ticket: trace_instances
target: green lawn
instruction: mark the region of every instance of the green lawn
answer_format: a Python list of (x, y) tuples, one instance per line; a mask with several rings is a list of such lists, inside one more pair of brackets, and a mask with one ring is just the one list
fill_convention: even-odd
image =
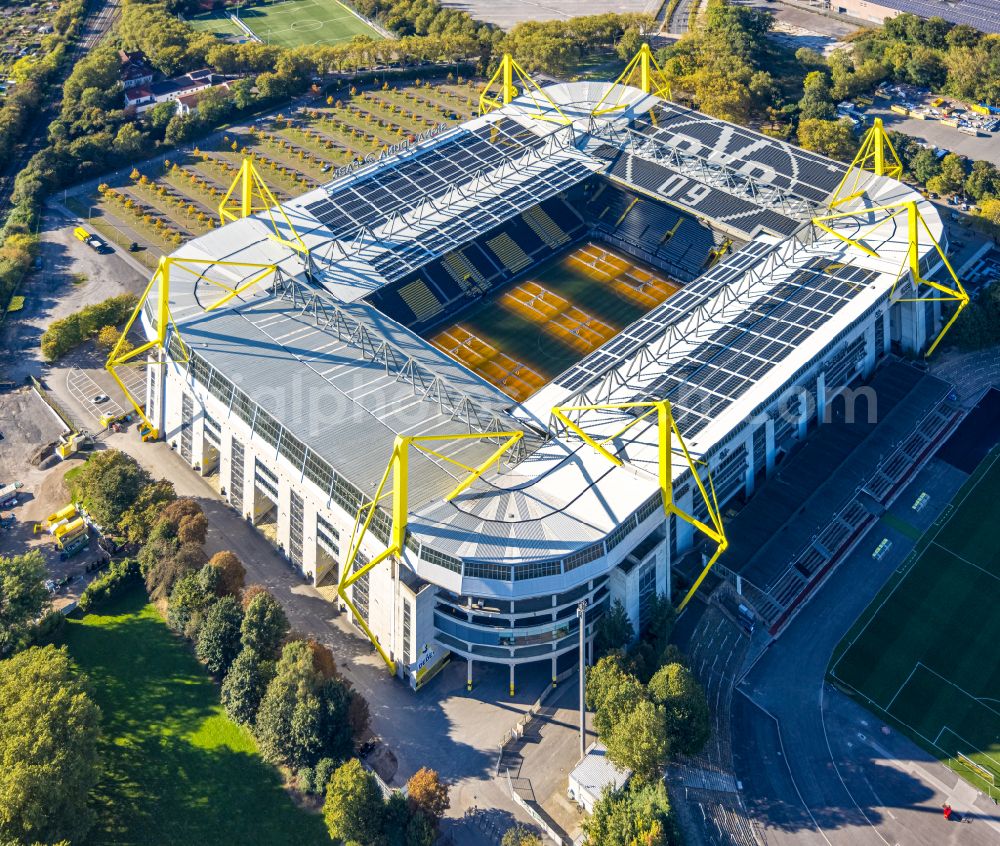
[(191, 18), (186, 21), (194, 30), (209, 32), (220, 38), (230, 36), (245, 37), (246, 33), (230, 20), (228, 13), (221, 11), (206, 12)]
[[(365, 35), (377, 40), (382, 37), (338, 0), (278, 0), (273, 2), (242, 6), (239, 13), (240, 18), (263, 42), (288, 47), (316, 44), (335, 44), (349, 40), (357, 35)], [(194, 17), (188, 21), (193, 27), (220, 35), (245, 35), (243, 31), (232, 22), (225, 13), (215, 12)]]
[(297, 808), (282, 787), (279, 773), (260, 759), (251, 735), (226, 717), (220, 706), (218, 690), (184, 643), (171, 633), (139, 588), (105, 607), (102, 612), (69, 621), (64, 639), (72, 655), (90, 678), (102, 713), (102, 756), (105, 771), (94, 797), (99, 820), (88, 844), (154, 844), (168, 846), (272, 844), (330, 844), (321, 817)]
[[(832, 678), (854, 691), (859, 698), (956, 770), (996, 796), (1000, 781), (1000, 663), (996, 659), (996, 644), (1000, 638), (1000, 546), (995, 542), (996, 504), (1000, 498), (1000, 452), (988, 457), (959, 493), (945, 515), (921, 539), (915, 551), (839, 645), (831, 670)], [(992, 779), (962, 763), (960, 752), (994, 775)]]

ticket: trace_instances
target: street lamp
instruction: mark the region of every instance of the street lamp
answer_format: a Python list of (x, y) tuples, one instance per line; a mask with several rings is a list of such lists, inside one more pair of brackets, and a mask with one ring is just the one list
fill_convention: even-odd
[(578, 604), (576, 612), (579, 622), (579, 696), (580, 718), (580, 760), (582, 761), (586, 754), (586, 714), (585, 691), (585, 646), (586, 640), (585, 629), (587, 601), (583, 600)]

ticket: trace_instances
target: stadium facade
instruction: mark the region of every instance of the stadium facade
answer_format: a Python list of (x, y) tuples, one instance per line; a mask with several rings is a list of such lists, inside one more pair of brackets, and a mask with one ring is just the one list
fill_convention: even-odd
[[(664, 510), (663, 455), (673, 502), (696, 520), (711, 523), (710, 475), (719, 504), (753, 492), (842, 390), (870, 374), (889, 350), (922, 351), (941, 326), (940, 302), (922, 301), (905, 271), (914, 241), (905, 214), (869, 212), (814, 225), (845, 176), (846, 166), (632, 88), (588, 82), (556, 84), (344, 174), (273, 211), (248, 215), (182, 246), (171, 260), (167, 310), (147, 308), (141, 317), (150, 339), (169, 321), (167, 344), (151, 349), (145, 414), (194, 470), (214, 476), (233, 509), (265, 527), (290, 564), (310, 580), (345, 583), (344, 563), (357, 540), (352, 574), (383, 553), (402, 523), (400, 548), (350, 584), (348, 613), (364, 627), (397, 673), (417, 688), (452, 656), (485, 663), (508, 665), (512, 689), (519, 665), (546, 661), (554, 677), (572, 665), (579, 635), (577, 605), (587, 601), (587, 637), (612, 600), (620, 599), (638, 628), (654, 595), (673, 593), (672, 561), (713, 552), (695, 525)], [(584, 343), (587, 320), (551, 326), (580, 347), (576, 362), (513, 399), (518, 364), (470, 342), (448, 355), (425, 335), (492, 299), (561, 251), (581, 242), (603, 244), (676, 282), (678, 289), (605, 341)], [(859, 189), (841, 211), (915, 203), (928, 236), (945, 238), (937, 212), (907, 186), (887, 176), (861, 173)], [(665, 400), (695, 464), (685, 460), (676, 437), (664, 454), (657, 418), (620, 405)], [(926, 276), (941, 262), (927, 238), (917, 257)], [(415, 450), (399, 437), (460, 434)], [(402, 503), (381, 487), (392, 454), (393, 486), (406, 488)], [(224, 280), (231, 292), (221, 301), (208, 276)], [(366, 533), (364, 506), (379, 498)]]

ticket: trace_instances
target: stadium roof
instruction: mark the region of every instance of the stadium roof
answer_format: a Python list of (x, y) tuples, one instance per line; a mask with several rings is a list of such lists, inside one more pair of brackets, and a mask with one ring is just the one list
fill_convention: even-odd
[(938, 17), (953, 23), (968, 25), (987, 33), (1000, 33), (1000, 4), (995, 0), (877, 0), (878, 4), (884, 7), (914, 14), (925, 18)]
[[(877, 260), (799, 222), (835, 188), (844, 168), (786, 144), (618, 85), (623, 109), (597, 122), (590, 110), (610, 90), (607, 83), (563, 83), (545, 89), (574, 124), (554, 129), (521, 101), (346, 175), (283, 206), (314, 256), (310, 281), (302, 257), (275, 241), (260, 215), (230, 224), (185, 244), (175, 255), (216, 260), (276, 263), (283, 273), (279, 284), (246, 292), (225, 307), (202, 313), (213, 297), (176, 265), (169, 305), (203, 381), (226, 377), (265, 412), (256, 417), (300, 448), (306, 467), (311, 453), (368, 496), (382, 474), (395, 435), (518, 427), (534, 433), (529, 452), (514, 465), (488, 474), (449, 504), (439, 499), (454, 482), (451, 469), (421, 455), (411, 475), (410, 565), (439, 584), (472, 594), (479, 578), (500, 578), (516, 596), (519, 561), (535, 593), (546, 586), (536, 580), (585, 566), (604, 554), (602, 539), (625, 528), (639, 532), (658, 507), (655, 430), (637, 425), (619, 448), (629, 461), (618, 467), (577, 441), (567, 442), (550, 429), (550, 408), (586, 397), (623, 402), (667, 395), (694, 454), (702, 456), (725, 440), (864, 312), (887, 298), (906, 255), (905, 218), (843, 222), (842, 229), (864, 235)], [(551, 175), (554, 167), (572, 184), (628, 158), (633, 164), (612, 178), (628, 182), (640, 161), (663, 170), (664, 180), (636, 187), (750, 236), (750, 242), (542, 389), (522, 405), (360, 299), (395, 273), (378, 271), (376, 260), (389, 251), (413, 263), (491, 228), (490, 220), (470, 221), (470, 209), (488, 207), (500, 218), (560, 190)], [(861, 201), (888, 203), (919, 197), (897, 181), (871, 176)], [(493, 445), (463, 441), (459, 457), (468, 462), (487, 457)], [(217, 266), (212, 274), (236, 283), (247, 277), (239, 268)], [(610, 414), (592, 422), (596, 433), (621, 427)], [(442, 243), (440, 232), (461, 219), (467, 227)], [(938, 237), (941, 220), (924, 204), (926, 218)], [(428, 571), (429, 549), (446, 565)], [(489, 565), (506, 561), (506, 579)], [(456, 186), (435, 176), (441, 167)], [(686, 475), (686, 465), (676, 465), (675, 478)]]

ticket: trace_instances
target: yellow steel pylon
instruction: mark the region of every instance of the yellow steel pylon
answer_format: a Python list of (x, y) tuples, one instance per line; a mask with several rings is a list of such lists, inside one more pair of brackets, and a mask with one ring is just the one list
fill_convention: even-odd
[[(536, 110), (534, 117), (563, 124), (570, 124), (571, 122), (552, 99), (546, 94), (509, 53), (505, 53), (496, 71), (481, 91), (479, 106), (481, 116), (511, 103), (521, 92), (530, 99)], [(515, 84), (515, 79), (522, 85), (520, 93)], [(493, 92), (493, 87), (499, 84), (499, 91)], [(551, 114), (550, 109), (556, 114)]]
[[(667, 99), (671, 99), (671, 86), (662, 69), (657, 62), (648, 44), (644, 43), (637, 54), (629, 62), (622, 73), (609, 88), (590, 112), (595, 116), (604, 115), (624, 108), (626, 104), (622, 102), (626, 92), (625, 88), (629, 86), (638, 88), (646, 94), (650, 94)], [(617, 92), (617, 96), (613, 103), (607, 103), (613, 92)]]
[[(177, 267), (194, 275), (194, 283), (204, 281), (222, 289), (225, 293), (218, 299), (203, 309), (207, 312), (220, 307), (242, 292), (256, 285), (278, 269), (275, 264), (265, 264), (162, 256), (136, 307), (121, 333), (117, 343), (109, 355), (105, 367), (122, 390), (149, 431), (144, 440), (159, 437), (156, 428), (146, 415), (143, 407), (117, 374), (117, 368), (137, 360), (152, 348), (165, 346), (168, 334), (168, 326), (172, 326), (183, 351), (185, 362), (188, 354), (169, 309), (169, 299), (172, 268)], [(132, 349), (127, 349), (126, 338), (152, 292), (156, 286), (156, 307), (153, 319), (156, 337)], [(204, 272), (211, 267), (232, 267), (258, 270), (236, 285), (212, 279)]]
[[(409, 480), (409, 451), (411, 447), (459, 468), (467, 474), (463, 480), (443, 498), (449, 502), (468, 488), (485, 472), (498, 462), (525, 434), (521, 431), (497, 431), (491, 432), (420, 436), (397, 435), (387, 467), (371, 501), (362, 505), (357, 512), (348, 554), (345, 560), (337, 590), (339, 596), (350, 609), (359, 624), (391, 671), (395, 673), (396, 665), (375, 636), (347, 593), (347, 589), (383, 561), (392, 556), (401, 555), (405, 545), (409, 510), (408, 498)], [(379, 501), (391, 496), (391, 528), (388, 547), (370, 561), (355, 570), (354, 565), (360, 550), (361, 543), (371, 524)], [(502, 439), (500, 444), (487, 460), (473, 468), (428, 446), (429, 443), (481, 439)], [(385, 490), (391, 476), (391, 489)]]
[[(895, 293), (896, 286), (908, 269), (915, 289), (919, 294), (919, 285), (926, 285), (937, 293), (924, 296), (898, 298), (897, 302), (954, 302), (958, 304), (955, 312), (942, 328), (924, 356), (930, 356), (970, 301), (969, 296), (962, 285), (943, 250), (926, 223), (915, 200), (909, 200), (885, 206), (880, 206), (826, 215), (812, 219), (816, 226), (871, 256), (878, 258), (879, 254), (862, 240), (872, 231), (905, 213), (907, 220), (907, 252), (892, 289)], [(920, 268), (920, 239), (922, 230), (926, 234), (955, 284), (953, 288), (923, 277)], [(850, 237), (827, 224), (835, 221), (880, 212), (887, 214), (865, 230)]]
[(829, 204), (832, 209), (861, 196), (863, 192), (861, 181), (864, 174), (869, 171), (877, 176), (886, 176), (898, 180), (902, 177), (903, 166), (884, 128), (882, 118), (875, 118), (873, 125), (866, 134), (856, 156), (833, 194)]
[[(248, 217), (258, 212), (266, 212), (273, 232), (273, 239), (292, 249), (308, 254), (309, 251), (282, 207), (264, 181), (253, 162), (252, 156), (246, 156), (243, 161), (230, 187), (221, 200), (218, 208), (221, 222), (225, 223)], [(282, 235), (274, 212), (275, 208), (293, 236), (290, 240)]]
[[(665, 514), (674, 515), (693, 526), (717, 544), (716, 550), (679, 605), (678, 610), (683, 610), (690, 601), (713, 566), (728, 546), (711, 475), (707, 474), (707, 488), (700, 476), (698, 465), (705, 467), (704, 462), (696, 462), (691, 456), (676, 424), (669, 400), (554, 407), (551, 413), (571, 431), (618, 467), (626, 463), (604, 446), (613, 442), (634, 426), (656, 414), (658, 435), (658, 478)], [(680, 453), (691, 472), (692, 477), (706, 508), (711, 526), (699, 520), (679, 507), (674, 500), (672, 489), (672, 437), (676, 437)], [(567, 414), (597, 411), (628, 411), (633, 409), (647, 409), (644, 413), (637, 415), (618, 431), (597, 441), (585, 432), (581, 426), (570, 419)]]

